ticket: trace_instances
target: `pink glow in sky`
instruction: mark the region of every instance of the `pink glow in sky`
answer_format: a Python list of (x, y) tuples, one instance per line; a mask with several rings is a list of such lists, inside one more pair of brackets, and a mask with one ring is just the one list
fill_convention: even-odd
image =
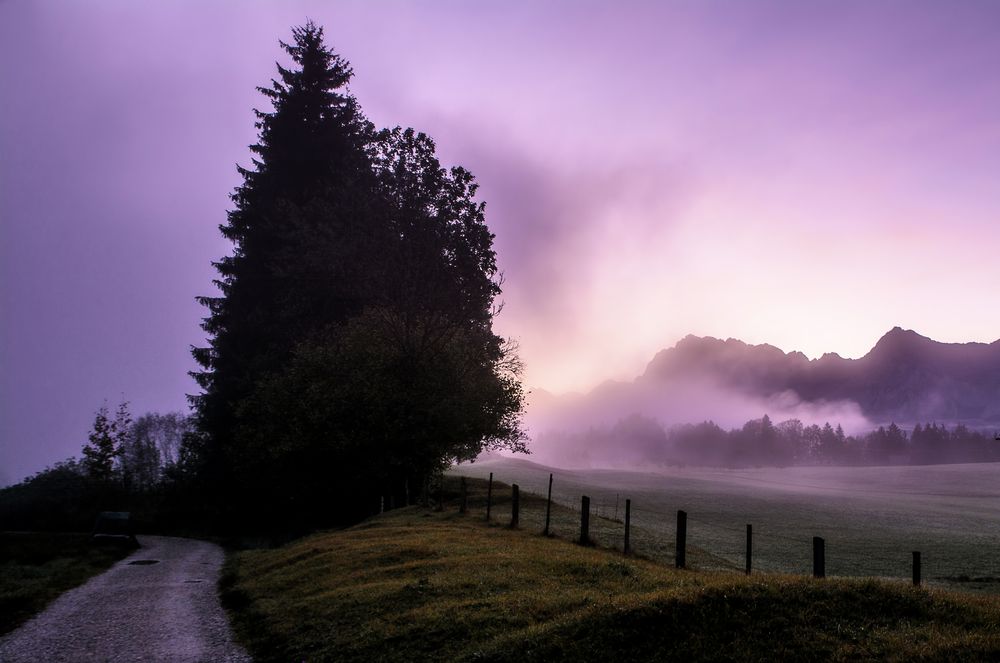
[(1000, 6), (992, 2), (419, 2), (39, 2), (0, 0), (0, 317), (0, 485), (77, 452), (101, 399), (130, 398), (134, 411), (182, 409), (191, 391), (189, 345), (202, 343), (195, 295), (208, 293), (212, 261), (230, 250), (217, 231), (254, 137), (252, 107), (264, 103), (253, 88), (268, 81), (290, 27), (310, 17), (326, 27), (329, 42), (355, 65), (354, 91), (373, 122), (413, 126), (434, 135), (444, 161), (465, 165), (479, 178), (506, 283), (499, 331), (520, 341), (529, 386), (582, 391), (607, 378), (632, 378), (656, 352), (689, 333), (769, 343), (815, 357), (827, 351), (858, 357), (895, 324), (942, 341), (992, 341), (1000, 337), (1000, 306), (993, 298), (1000, 276)]

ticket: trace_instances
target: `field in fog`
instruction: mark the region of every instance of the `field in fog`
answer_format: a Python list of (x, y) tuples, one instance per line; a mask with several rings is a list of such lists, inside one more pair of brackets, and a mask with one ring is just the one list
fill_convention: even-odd
[[(601, 517), (598, 529), (601, 544), (621, 547), (620, 533), (626, 497), (632, 499), (633, 546), (638, 553), (671, 561), (677, 509), (688, 511), (688, 543), (703, 566), (739, 569), (744, 565), (745, 524), (754, 525), (754, 569), (810, 574), (813, 535), (826, 538), (826, 575), (895, 577), (909, 578), (912, 550), (921, 551), (926, 584), (1000, 593), (1000, 463), (890, 467), (824, 467), (741, 469), (675, 468), (646, 472), (614, 470), (560, 470), (517, 459), (495, 458), (453, 468), (452, 473), (485, 478), (493, 471), (495, 480), (519, 485), (522, 490), (545, 495), (549, 472), (554, 473), (553, 496), (557, 502), (578, 509), (581, 495), (590, 495), (593, 510)], [(575, 535), (569, 523), (561, 523), (557, 534), (568, 537)]]

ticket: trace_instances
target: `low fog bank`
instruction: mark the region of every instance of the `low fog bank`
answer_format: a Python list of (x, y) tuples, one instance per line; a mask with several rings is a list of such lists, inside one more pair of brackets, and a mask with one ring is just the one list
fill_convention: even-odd
[(526, 420), (530, 430), (538, 434), (548, 431), (578, 431), (593, 427), (610, 426), (632, 414), (638, 414), (655, 420), (667, 428), (679, 424), (713, 421), (724, 428), (739, 426), (766, 413), (774, 421), (797, 419), (807, 424), (839, 423), (849, 433), (866, 431), (876, 427), (862, 413), (861, 407), (850, 401), (803, 401), (790, 389), (770, 397), (749, 396), (704, 378), (677, 380), (638, 380), (634, 382), (605, 382), (587, 395), (554, 396), (543, 392), (531, 392)]
[(804, 402), (791, 390), (768, 398), (755, 398), (703, 381), (639, 381), (632, 383), (605, 383), (587, 395), (553, 396), (542, 392), (530, 403), (526, 419), (532, 439), (533, 461), (569, 468), (620, 468), (639, 469), (672, 466), (744, 467), (806, 465), (903, 465), (1000, 461), (1000, 446), (991, 435), (961, 425), (879, 423), (868, 420), (854, 401)]

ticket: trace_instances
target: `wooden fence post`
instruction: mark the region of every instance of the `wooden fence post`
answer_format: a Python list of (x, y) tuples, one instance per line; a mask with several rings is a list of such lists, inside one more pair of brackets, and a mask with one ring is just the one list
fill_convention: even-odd
[(587, 496), (582, 496), (581, 503), (581, 525), (579, 543), (582, 545), (587, 545), (590, 543), (589, 534), (590, 498)]
[(516, 484), (512, 484), (512, 494), (511, 517), (511, 521), (510, 526), (513, 528), (518, 526), (519, 522), (519, 486)]
[(745, 571), (748, 576), (752, 574), (752, 525), (747, 523), (746, 528), (746, 567)]
[(494, 473), (490, 472), (488, 486), (488, 491), (486, 513), (486, 520), (489, 521), (490, 520), (490, 516), (492, 500), (492, 492), (493, 474)]
[(686, 534), (687, 512), (678, 509), (677, 516), (676, 546), (675, 561), (675, 567), (683, 570), (686, 566)]
[(918, 551), (912, 551), (912, 580), (914, 586), (920, 586), (921, 582), (921, 553)]
[(543, 535), (548, 536), (550, 532), (550, 519), (552, 495), (553, 476), (550, 472), (548, 486), (548, 492), (546, 512), (545, 523)]
[(825, 578), (825, 542), (823, 538), (813, 536), (813, 574), (815, 578)]
[(628, 555), (630, 546), (630, 516), (631, 504), (630, 499), (626, 499), (625, 504), (625, 518), (624, 522), (625, 526), (624, 541), (623, 551), (625, 555)]
[(467, 486), (466, 477), (462, 476), (460, 480), (461, 495), (461, 499), (459, 513), (465, 514), (467, 510)]

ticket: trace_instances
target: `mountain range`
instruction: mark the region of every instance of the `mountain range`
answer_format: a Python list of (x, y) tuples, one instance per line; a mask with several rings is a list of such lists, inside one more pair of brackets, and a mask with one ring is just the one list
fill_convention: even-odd
[[(859, 359), (848, 359), (831, 352), (813, 361), (800, 352), (785, 352), (769, 344), (751, 345), (732, 338), (725, 340), (708, 337), (687, 336), (671, 348), (659, 352), (634, 383), (611, 383), (600, 386), (583, 399), (598, 398), (601, 393), (639, 386), (655, 390), (661, 385), (677, 384), (689, 379), (709, 380), (718, 387), (754, 398), (767, 399), (790, 392), (802, 403), (854, 402), (871, 422), (937, 422), (982, 428), (1000, 425), (1000, 340), (990, 343), (942, 343), (897, 326), (882, 336), (871, 350)], [(538, 394), (545, 402), (552, 398), (546, 394)]]

